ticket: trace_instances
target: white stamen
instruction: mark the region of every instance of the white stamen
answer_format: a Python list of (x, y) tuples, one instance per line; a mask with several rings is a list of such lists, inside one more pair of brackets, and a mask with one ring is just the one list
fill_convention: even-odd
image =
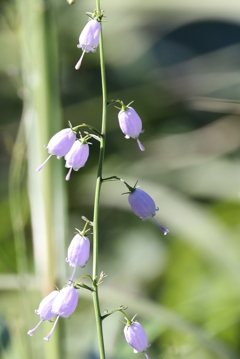
[(154, 216), (153, 219), (161, 229), (163, 231), (164, 235), (167, 235), (169, 232), (169, 230), (163, 227), (155, 218)]
[(39, 166), (36, 170), (38, 172), (39, 172), (50, 158), (52, 155), (50, 154), (48, 158), (43, 162), (43, 164)]
[(76, 71), (77, 70), (80, 68), (82, 61), (83, 58), (85, 53), (85, 50), (84, 50), (80, 58), (75, 67)]
[(139, 147), (141, 151), (145, 151), (145, 148), (142, 144), (138, 138), (137, 141)]
[(69, 170), (69, 171), (65, 179), (68, 181), (69, 180), (70, 180), (71, 173), (73, 168), (71, 167)]
[(40, 321), (33, 329), (28, 331), (27, 334), (31, 336), (33, 335), (33, 334), (40, 325), (41, 324), (43, 320), (40, 320)]
[(49, 341), (50, 338), (54, 330), (59, 318), (59, 316), (57, 316), (57, 317), (50, 332), (47, 336), (43, 338), (44, 340)]

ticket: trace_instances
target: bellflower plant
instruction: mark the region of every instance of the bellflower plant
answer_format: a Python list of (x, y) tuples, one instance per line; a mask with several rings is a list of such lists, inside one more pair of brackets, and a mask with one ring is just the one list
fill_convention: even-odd
[(146, 333), (142, 326), (137, 321), (133, 322), (129, 320), (124, 328), (124, 332), (125, 338), (128, 344), (134, 349), (134, 353), (143, 352), (145, 355), (147, 359), (149, 359), (148, 355), (146, 353), (147, 348), (151, 346), (148, 342), (147, 334)]
[(40, 171), (46, 163), (51, 157), (52, 155), (56, 155), (58, 159), (65, 156), (70, 150), (74, 143), (76, 139), (76, 134), (71, 128), (67, 128), (60, 131), (53, 136), (50, 140), (46, 148), (47, 150), (48, 148), (48, 153), (50, 154), (47, 159), (43, 162), (43, 164), (38, 167), (36, 171)]
[(65, 157), (66, 162), (65, 166), (66, 168), (70, 168), (66, 178), (67, 181), (70, 180), (70, 177), (72, 170), (78, 171), (80, 168), (84, 166), (88, 158), (89, 154), (89, 147), (88, 143), (85, 143), (84, 140), (76, 140), (70, 150)]
[(50, 338), (56, 326), (59, 317), (68, 318), (75, 310), (77, 306), (78, 302), (78, 294), (77, 290), (73, 287), (69, 286), (62, 289), (61, 290), (54, 300), (52, 304), (52, 308), (51, 310), (53, 315), (57, 317), (52, 328), (50, 332), (44, 339), (44, 340), (49, 341)]
[(91, 19), (85, 26), (81, 33), (79, 37), (79, 43), (77, 46), (78, 48), (82, 48), (83, 51), (81, 56), (75, 67), (76, 71), (80, 68), (84, 54), (90, 52), (95, 52), (99, 44), (99, 39), (101, 28), (101, 26), (99, 22), (95, 19)]
[[(68, 285), (59, 291), (54, 291), (42, 300), (36, 313), (40, 316), (40, 321), (34, 329), (27, 332), (31, 336), (43, 320), (50, 320), (56, 315), (56, 319), (50, 332), (44, 339), (49, 340), (60, 317), (67, 318), (75, 311), (78, 303), (78, 294), (77, 289), (89, 290), (92, 294), (99, 349), (100, 359), (105, 359), (105, 353), (102, 323), (104, 319), (118, 311), (122, 313), (127, 320), (124, 332), (127, 343), (132, 346), (135, 352), (143, 352), (148, 359), (146, 351), (149, 346), (147, 336), (141, 325), (137, 322), (129, 319), (124, 310), (128, 308), (122, 306), (110, 312), (106, 311), (102, 316), (98, 288), (106, 276), (102, 271), (99, 275), (98, 266), (99, 240), (99, 208), (102, 184), (111, 180), (120, 180), (126, 185), (129, 191), (128, 201), (134, 213), (143, 220), (153, 218), (166, 235), (169, 231), (163, 227), (154, 219), (157, 209), (154, 200), (145, 192), (137, 188), (129, 186), (125, 181), (116, 176), (103, 178), (103, 167), (106, 143), (107, 121), (107, 105), (114, 102), (120, 103), (118, 118), (120, 127), (126, 138), (132, 138), (136, 140), (141, 151), (145, 150), (138, 137), (142, 132), (142, 120), (129, 103), (126, 107), (121, 100), (116, 99), (108, 102), (107, 98), (104, 51), (103, 46), (102, 24), (103, 12), (100, 7), (100, 0), (96, 0), (96, 8), (93, 13), (89, 15), (90, 20), (80, 34), (78, 46), (83, 52), (76, 66), (79, 70), (85, 52), (93, 52), (99, 46), (102, 87), (102, 97), (103, 101), (101, 129), (99, 130), (90, 125), (84, 123), (72, 128), (62, 130), (52, 137), (47, 147), (50, 157), (36, 170), (39, 171), (51, 156), (55, 155), (59, 158), (64, 156), (66, 161), (65, 167), (69, 168), (66, 180), (70, 179), (72, 170), (76, 171), (84, 166), (89, 156), (89, 146), (88, 139), (92, 138), (99, 141), (99, 159), (96, 179), (93, 217), (92, 221), (82, 217), (85, 222), (84, 228), (75, 235), (69, 246), (66, 260), (73, 269), (73, 273), (68, 281)], [(84, 275), (74, 282), (73, 280), (77, 265), (80, 269), (85, 266), (90, 256), (90, 242), (87, 233), (87, 226), (92, 226), (92, 245), (93, 249), (92, 262), (92, 275), (88, 274)], [(84, 131), (85, 137), (77, 130), (85, 126), (91, 133)], [(91, 286), (83, 282), (86, 278), (91, 281)], [(68, 0), (72, 4), (74, 0)]]
[(53, 302), (59, 294), (59, 291), (55, 291), (57, 290), (53, 291), (41, 301), (38, 309), (36, 310), (35, 311), (36, 314), (40, 316), (40, 320), (36, 327), (31, 330), (28, 331), (28, 333), (31, 337), (33, 334), (42, 322), (46, 320), (50, 321), (56, 314), (52, 313), (52, 306)]

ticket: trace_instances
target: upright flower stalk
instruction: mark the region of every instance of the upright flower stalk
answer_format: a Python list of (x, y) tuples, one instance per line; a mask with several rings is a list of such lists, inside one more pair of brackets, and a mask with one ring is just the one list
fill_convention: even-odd
[[(107, 90), (106, 83), (105, 64), (103, 43), (103, 39), (102, 26), (101, 28), (99, 42), (100, 64), (101, 75), (102, 89), (102, 123), (101, 127), (100, 148), (98, 166), (97, 177), (95, 191), (94, 209), (93, 222), (93, 264), (92, 275), (93, 281), (98, 275), (98, 244), (99, 240), (98, 231), (99, 205), (101, 189), (102, 179), (103, 166), (105, 150), (106, 142), (106, 134), (107, 112)], [(105, 359), (105, 354), (101, 314), (100, 307), (98, 291), (98, 287), (95, 283), (95, 291), (91, 293), (93, 293), (93, 299), (95, 316), (98, 339), (99, 349), (101, 359)], [(96, 0), (96, 10), (97, 14), (101, 14), (100, 0)]]

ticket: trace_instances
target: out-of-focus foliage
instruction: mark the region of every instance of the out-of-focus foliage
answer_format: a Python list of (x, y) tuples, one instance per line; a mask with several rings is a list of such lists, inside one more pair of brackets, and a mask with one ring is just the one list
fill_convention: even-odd
[[(130, 211), (124, 186), (117, 182), (104, 183), (101, 201), (100, 224), (100, 267), (108, 276), (100, 287), (101, 307), (110, 311), (121, 305), (127, 305), (130, 317), (138, 313), (138, 319), (147, 331), (150, 343), (149, 357), (163, 359), (239, 359), (240, 275), (240, 187), (239, 145), (240, 135), (239, 109), (240, 87), (240, 38), (239, 7), (235, 1), (195, 2), (176, 0), (161, 2), (154, 0), (143, 2), (102, 0), (102, 6), (107, 16), (103, 24), (107, 80), (109, 99), (120, 98), (126, 103), (134, 100), (133, 106), (141, 117), (145, 131), (140, 138), (147, 150), (141, 154), (135, 141), (125, 139), (118, 126), (117, 111), (114, 107), (108, 107), (108, 127), (106, 157), (104, 176), (117, 175), (132, 185), (138, 180), (141, 188), (153, 197), (159, 209), (157, 219), (171, 231), (165, 238), (152, 220), (143, 222)], [(14, 198), (9, 202), (8, 191), (10, 160), (21, 121), (25, 97), (21, 35), (23, 24), (18, 5), (13, 1), (2, 1), (0, 5), (0, 79), (0, 104), (1, 108), (0, 157), (1, 172), (0, 191), (0, 250), (0, 358), (46, 358), (47, 344), (41, 340), (52, 327), (48, 322), (31, 337), (26, 337), (26, 328), (31, 329), (39, 319), (34, 313), (41, 299), (38, 282), (33, 273), (36, 266), (32, 241), (31, 218), (28, 200), (27, 150), (22, 139), (16, 151), (19, 181), (16, 202), (21, 203), (20, 209), (12, 213), (21, 213), (21, 220), (17, 226), (18, 241), (13, 239), (17, 229), (11, 225), (10, 209), (14, 204)], [(82, 51), (76, 48), (79, 34), (87, 20), (86, 11), (93, 11), (95, 3), (80, 0), (70, 7), (65, 1), (35, 0), (36, 9), (44, 13), (50, 6), (53, 10), (59, 66), (55, 68), (61, 98), (62, 128), (66, 127), (69, 120), (74, 126), (84, 121), (100, 129), (101, 113), (101, 88), (98, 52), (86, 54), (79, 72), (73, 69)], [(62, 357), (80, 358), (93, 358), (97, 356), (97, 348), (91, 294), (80, 290), (79, 306), (70, 320), (62, 320), (54, 340), (61, 342)], [(95, 180), (98, 156), (98, 144), (94, 141), (90, 149), (90, 157), (84, 168), (73, 174), (70, 182), (65, 184), (68, 202), (67, 246), (74, 235), (74, 228), (82, 229), (81, 215), (92, 218)], [(135, 356), (124, 341), (122, 318), (117, 314), (104, 321), (104, 328), (107, 356), (115, 359)], [(84, 269), (78, 271), (79, 276), (91, 272), (91, 260)], [(67, 268), (64, 255), (57, 253), (58, 263)], [(44, 175), (45, 167), (40, 174), (32, 173), (33, 179)], [(39, 256), (44, 256), (44, 249), (39, 243)], [(36, 57), (42, 51), (35, 46)], [(24, 276), (18, 274), (19, 268), (24, 271)], [(50, 40), (46, 40), (51, 55)], [(58, 286), (67, 282), (66, 276)], [(50, 358), (59, 358), (55, 352)], [(50, 91), (49, 102), (54, 97)]]

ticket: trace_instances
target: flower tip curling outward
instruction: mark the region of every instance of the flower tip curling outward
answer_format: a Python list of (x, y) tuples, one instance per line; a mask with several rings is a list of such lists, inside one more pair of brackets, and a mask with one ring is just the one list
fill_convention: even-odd
[[(151, 346), (148, 342), (147, 334), (146, 333), (142, 326), (137, 322), (133, 322), (129, 325), (128, 323), (124, 328), (124, 332), (125, 338), (128, 344), (134, 349), (134, 353), (142, 352), (145, 354), (147, 348)], [(149, 357), (145, 355), (146, 357), (147, 358)]]

